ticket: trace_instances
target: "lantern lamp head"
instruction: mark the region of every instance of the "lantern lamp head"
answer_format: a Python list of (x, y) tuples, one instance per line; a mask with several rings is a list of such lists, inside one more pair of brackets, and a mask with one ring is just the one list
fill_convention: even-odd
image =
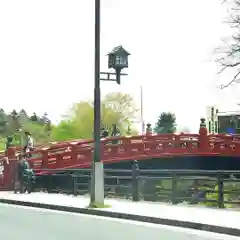
[(122, 70), (124, 68), (128, 68), (128, 56), (131, 54), (125, 50), (122, 46), (117, 46), (119, 47), (115, 47), (108, 55), (108, 67), (111, 68), (115, 69), (117, 71)]

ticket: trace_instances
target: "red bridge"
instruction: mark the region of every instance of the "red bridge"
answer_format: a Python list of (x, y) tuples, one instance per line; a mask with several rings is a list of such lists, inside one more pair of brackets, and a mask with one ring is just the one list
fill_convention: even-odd
[[(208, 135), (205, 124), (202, 123), (198, 134), (166, 134), (154, 135), (150, 134), (142, 136), (108, 138), (101, 141), (101, 160), (105, 165), (127, 162), (134, 160), (139, 160), (139, 162), (143, 160), (147, 161), (150, 159), (158, 159), (158, 160), (175, 157), (189, 156), (196, 157), (198, 156), (203, 157), (225, 156), (226, 157), (240, 157), (240, 136), (220, 135)], [(94, 147), (93, 140), (79, 140), (69, 142), (57, 143), (50, 145), (47, 147), (39, 147), (31, 153), (33, 155), (29, 160), (30, 165), (36, 170), (37, 174), (47, 174), (54, 170), (58, 171), (66, 169), (83, 168), (90, 168), (93, 155), (93, 149)], [(5, 189), (12, 182), (17, 150), (16, 148), (12, 147), (6, 153), (4, 164), (4, 178), (3, 185)]]

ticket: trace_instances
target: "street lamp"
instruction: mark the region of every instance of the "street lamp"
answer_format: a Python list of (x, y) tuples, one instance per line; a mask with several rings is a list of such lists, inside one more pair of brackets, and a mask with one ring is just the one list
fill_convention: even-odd
[[(108, 67), (115, 69), (115, 73), (109, 72), (100, 72), (100, 0), (95, 0), (95, 74), (94, 79), (95, 83), (94, 90), (94, 150), (92, 162), (91, 190), (91, 201), (90, 205), (94, 206), (100, 206), (104, 204), (104, 177), (103, 164), (101, 161), (100, 137), (101, 121), (101, 103), (100, 84), (100, 80), (107, 81), (115, 81), (120, 85), (120, 76), (128, 74), (121, 73), (121, 70), (128, 67), (128, 57), (129, 53), (121, 46), (114, 48), (108, 55)], [(111, 76), (116, 76), (116, 78), (111, 78)], [(105, 77), (101, 77), (104, 73)]]
[(124, 75), (126, 74), (121, 74), (121, 70), (124, 68), (128, 68), (128, 57), (130, 54), (121, 46), (117, 46), (119, 47), (115, 47), (108, 55), (108, 67), (114, 69), (116, 73), (116, 81), (119, 85), (120, 83), (120, 75)]
[(131, 54), (128, 52), (120, 45), (120, 46), (115, 47), (111, 52), (107, 54), (108, 58), (108, 68), (110, 69), (114, 69), (114, 72), (100, 72), (100, 80), (107, 81), (114, 81), (118, 83), (119, 84), (121, 83), (120, 78), (121, 76), (125, 76), (128, 74), (124, 73), (121, 73), (122, 69), (127, 68), (128, 68), (128, 56)]

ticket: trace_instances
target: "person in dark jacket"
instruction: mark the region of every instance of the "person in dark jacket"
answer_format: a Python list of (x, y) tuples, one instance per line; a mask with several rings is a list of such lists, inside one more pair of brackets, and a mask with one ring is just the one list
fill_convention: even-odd
[(108, 130), (104, 128), (102, 128), (101, 131), (101, 136), (100, 137), (101, 139), (106, 138), (109, 136)]
[(116, 124), (112, 124), (112, 131), (111, 136), (114, 137), (122, 135), (121, 134), (119, 129)]
[(25, 185), (24, 176), (26, 169), (30, 169), (29, 164), (26, 158), (26, 155), (24, 154), (19, 154), (18, 159), (17, 165), (16, 168), (16, 173), (14, 185), (14, 191), (16, 194), (19, 190), (20, 193), (24, 193), (25, 191)]
[[(120, 131), (117, 126), (116, 124), (112, 124), (112, 130), (111, 137), (117, 137), (121, 135)], [(119, 140), (117, 139), (115, 140), (114, 141), (113, 139), (112, 144), (119, 144)]]

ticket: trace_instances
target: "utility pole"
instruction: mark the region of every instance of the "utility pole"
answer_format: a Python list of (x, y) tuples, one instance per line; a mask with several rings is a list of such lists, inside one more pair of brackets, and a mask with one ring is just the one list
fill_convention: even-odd
[(145, 131), (145, 126), (143, 112), (143, 88), (141, 84), (140, 89), (140, 106), (141, 104), (140, 109), (141, 114), (140, 112), (141, 116), (141, 129), (142, 133), (141, 131), (142, 135), (143, 135)]

